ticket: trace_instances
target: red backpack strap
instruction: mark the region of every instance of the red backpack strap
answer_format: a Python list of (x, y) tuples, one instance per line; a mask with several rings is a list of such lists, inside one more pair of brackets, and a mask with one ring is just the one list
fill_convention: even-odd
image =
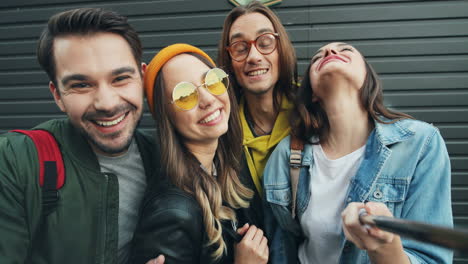
[(65, 179), (65, 171), (61, 152), (57, 143), (52, 134), (44, 130), (14, 130), (10, 131), (24, 134), (31, 138), (35, 145), (37, 151), (39, 164), (39, 183), (42, 188), (42, 201), (43, 215), (47, 215), (55, 209), (58, 199), (58, 190), (64, 185)]
[(290, 149), (290, 169), (291, 191), (291, 210), (292, 218), (295, 218), (296, 214), (296, 201), (298, 184), (299, 180), (300, 168), (302, 165), (302, 153), (304, 146), (304, 144), (302, 140), (292, 135), (291, 134)]

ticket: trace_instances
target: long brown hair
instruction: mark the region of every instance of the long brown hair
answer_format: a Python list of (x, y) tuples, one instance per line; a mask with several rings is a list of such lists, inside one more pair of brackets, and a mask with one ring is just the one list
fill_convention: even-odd
[[(229, 36), (232, 25), (238, 18), (244, 15), (252, 13), (259, 13), (267, 17), (273, 25), (274, 29), (279, 35), (278, 49), (279, 57), (279, 79), (274, 88), (273, 94), (275, 110), (278, 110), (280, 105), (280, 95), (285, 95), (289, 100), (293, 100), (293, 96), (297, 88), (297, 67), (295, 50), (284, 27), (276, 14), (270, 9), (257, 1), (254, 1), (245, 6), (239, 6), (232, 9), (225, 19), (221, 38), (218, 49), (218, 64), (226, 69), (231, 76), (235, 76), (230, 56), (226, 48), (230, 44), (229, 40)], [(237, 100), (240, 100), (243, 90), (235, 78), (233, 78), (233, 85)]]
[[(200, 168), (200, 163), (184, 144), (184, 139), (172, 123), (168, 107), (170, 103), (164, 92), (164, 77), (161, 70), (155, 82), (154, 95), (155, 119), (162, 153), (161, 162), (163, 171), (174, 185), (195, 197), (201, 208), (205, 227), (209, 241), (206, 246), (214, 245), (215, 250), (211, 256), (215, 259), (219, 259), (227, 248), (222, 237), (222, 229), (221, 220), (229, 220), (236, 221), (236, 216), (233, 208), (248, 208), (249, 200), (253, 196), (253, 192), (242, 184), (238, 176), (240, 172), (240, 158), (242, 154), (242, 132), (238, 114), (238, 106), (230, 86), (228, 92), (231, 108), (230, 117), (228, 122), (229, 130), (219, 138), (218, 145), (215, 156), (216, 170), (218, 174), (216, 178), (208, 174)], [(193, 53), (185, 53), (196, 57), (210, 68), (215, 67), (210, 62), (200, 55)], [(230, 206), (224, 206), (223, 201)]]
[[(310, 75), (311, 63), (310, 63), (305, 73), (297, 94), (293, 111), (291, 113), (291, 122), (292, 134), (306, 142), (312, 137), (317, 137), (322, 140), (325, 139), (330, 129), (329, 121), (326, 113), (319, 102), (313, 102), (312, 99), (314, 95), (311, 83)], [(376, 72), (363, 56), (361, 55), (364, 61), (366, 69), (366, 75), (365, 80), (361, 88), (360, 101), (362, 105), (369, 115), (369, 118), (375, 120), (380, 123), (393, 123), (401, 119), (409, 118), (414, 119), (410, 115), (388, 109), (383, 102), (383, 90), (381, 82)], [(386, 122), (382, 117), (391, 120)]]

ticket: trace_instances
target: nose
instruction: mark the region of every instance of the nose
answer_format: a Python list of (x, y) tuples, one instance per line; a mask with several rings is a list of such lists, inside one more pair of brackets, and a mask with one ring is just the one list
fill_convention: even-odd
[(262, 56), (262, 54), (257, 50), (256, 46), (252, 43), (251, 44), (250, 49), (246, 59), (248, 63), (255, 63), (261, 60)]
[(115, 109), (119, 103), (119, 96), (117, 92), (112, 85), (108, 84), (100, 84), (97, 88), (95, 93), (94, 96), (94, 108), (99, 111), (109, 112)]
[(215, 99), (216, 101), (215, 95), (214, 95), (209, 92), (208, 92), (206, 88), (202, 86), (202, 87), (197, 88), (199, 89), (199, 107), (202, 109), (208, 109), (212, 104), (213, 106)]
[(326, 48), (325, 51), (325, 58), (326, 56), (335, 55), (339, 53), (337, 52), (336, 47), (332, 46), (330, 46)]

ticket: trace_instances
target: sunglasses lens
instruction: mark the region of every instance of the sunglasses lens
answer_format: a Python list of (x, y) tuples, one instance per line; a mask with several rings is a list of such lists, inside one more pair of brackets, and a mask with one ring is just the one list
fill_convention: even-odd
[(207, 72), (205, 79), (205, 85), (209, 92), (215, 95), (219, 95), (224, 94), (227, 90), (229, 83), (228, 75), (222, 70), (218, 68), (214, 68)]
[(176, 85), (176, 86), (173, 91), (173, 100), (175, 105), (180, 108), (185, 110), (189, 110), (193, 108), (197, 105), (198, 101), (198, 93), (195, 86), (192, 84), (187, 82), (183, 82)]

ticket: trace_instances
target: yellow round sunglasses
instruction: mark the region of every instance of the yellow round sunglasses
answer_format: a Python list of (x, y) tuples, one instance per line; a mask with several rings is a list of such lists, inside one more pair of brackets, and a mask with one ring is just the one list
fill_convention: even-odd
[(224, 94), (227, 90), (229, 82), (228, 74), (222, 70), (218, 68), (213, 68), (208, 71), (205, 76), (204, 83), (198, 86), (190, 82), (181, 82), (176, 85), (172, 93), (172, 99), (171, 103), (182, 110), (190, 110), (197, 106), (199, 102), (199, 95), (198, 88), (203, 86), (207, 91), (214, 95), (218, 96)]

